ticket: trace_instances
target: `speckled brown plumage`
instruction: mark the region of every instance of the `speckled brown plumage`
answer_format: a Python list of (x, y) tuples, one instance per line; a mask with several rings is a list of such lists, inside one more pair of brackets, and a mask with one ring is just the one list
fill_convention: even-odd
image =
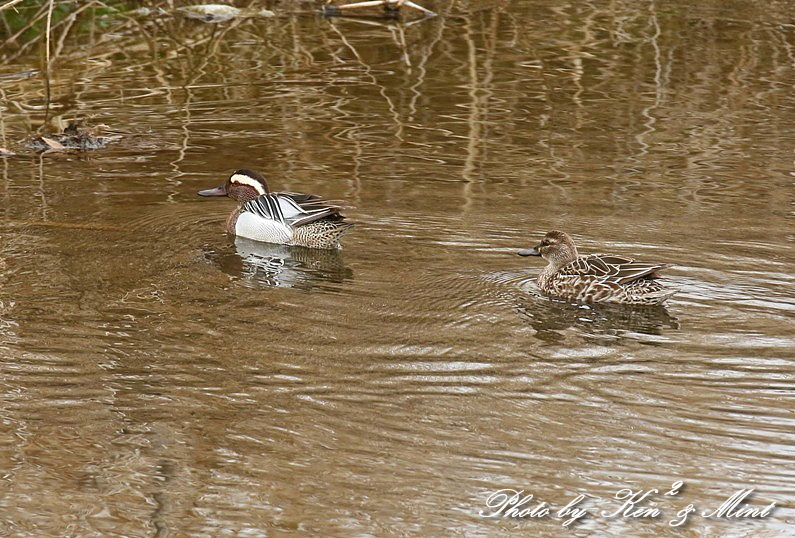
[(566, 299), (588, 303), (608, 302), (627, 304), (652, 305), (661, 304), (677, 291), (666, 288), (658, 282), (658, 272), (669, 266), (665, 264), (651, 264), (639, 262), (625, 256), (597, 254), (579, 257), (574, 241), (564, 232), (551, 231), (544, 238), (539, 245), (534, 248), (519, 252), (522, 256), (541, 256), (549, 262), (538, 277), (538, 286), (546, 293)]
[(321, 249), (336, 249), (341, 248), (340, 241), (344, 235), (353, 224), (344, 222), (340, 218), (336, 219), (332, 218), (324, 218), (326, 219), (316, 221), (296, 227), (294, 231), (292, 244), (295, 245)]

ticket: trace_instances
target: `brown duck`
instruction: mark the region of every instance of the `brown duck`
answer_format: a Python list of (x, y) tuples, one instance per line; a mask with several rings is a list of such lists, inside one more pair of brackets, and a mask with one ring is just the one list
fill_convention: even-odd
[(543, 292), (566, 299), (588, 303), (601, 303), (605, 302), (644, 305), (656, 305), (661, 304), (674, 294), (676, 290), (667, 289), (658, 282), (658, 272), (670, 266), (666, 264), (651, 264), (639, 262), (625, 256), (596, 254), (584, 256), (578, 255), (577, 248), (569, 235), (560, 231), (549, 231), (537, 247), (517, 252), (522, 256), (540, 256), (549, 262), (539, 275), (537, 283)]

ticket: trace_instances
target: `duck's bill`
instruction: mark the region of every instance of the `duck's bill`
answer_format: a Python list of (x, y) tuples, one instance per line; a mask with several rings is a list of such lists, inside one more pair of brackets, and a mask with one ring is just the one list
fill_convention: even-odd
[(517, 254), (521, 256), (539, 256), (541, 255), (539, 251), (535, 248), (531, 248), (529, 249), (522, 250), (517, 253)]
[(225, 196), (227, 195), (225, 187), (223, 185), (218, 187), (210, 189), (202, 190), (197, 193), (200, 196), (206, 197), (219, 196)]

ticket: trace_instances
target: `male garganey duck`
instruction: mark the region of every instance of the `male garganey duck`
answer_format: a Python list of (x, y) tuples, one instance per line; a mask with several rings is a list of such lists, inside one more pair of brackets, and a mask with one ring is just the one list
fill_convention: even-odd
[(224, 184), (216, 188), (199, 191), (199, 196), (227, 196), (238, 202), (238, 206), (227, 219), (225, 228), (228, 233), (258, 241), (289, 245), (323, 249), (332, 249), (341, 248), (340, 239), (352, 225), (344, 221), (344, 217), (340, 213), (341, 207), (314, 195), (283, 192), (270, 192), (265, 179), (259, 173), (249, 170), (242, 169), (234, 171)]
[(539, 275), (537, 283), (543, 292), (566, 299), (588, 303), (608, 302), (625, 304), (656, 305), (661, 304), (676, 292), (662, 286), (656, 279), (660, 277), (657, 272), (669, 267), (665, 264), (645, 264), (623, 256), (598, 254), (579, 256), (575, 244), (569, 235), (560, 231), (549, 231), (537, 247), (517, 252), (522, 256), (541, 256), (549, 262)]

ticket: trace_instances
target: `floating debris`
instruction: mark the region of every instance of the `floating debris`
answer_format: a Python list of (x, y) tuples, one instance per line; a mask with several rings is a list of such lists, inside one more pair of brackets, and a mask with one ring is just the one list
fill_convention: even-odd
[(122, 138), (121, 135), (101, 135), (100, 133), (108, 129), (107, 125), (98, 125), (91, 128), (82, 127), (81, 122), (71, 122), (61, 134), (35, 137), (28, 142), (27, 146), (34, 151), (39, 152), (66, 151), (71, 150), (88, 151), (102, 149), (110, 143), (117, 141)]
[(128, 12), (129, 15), (141, 17), (149, 17), (167, 15), (167, 11), (159, 7), (155, 8), (141, 7)]
[(0, 80), (9, 80), (13, 79), (20, 80), (25, 79), (32, 78), (39, 75), (39, 71), (35, 70), (29, 70), (31, 71), (26, 71), (19, 73), (14, 73), (0, 76)]
[(240, 16), (242, 9), (231, 6), (216, 4), (207, 4), (209, 5), (187, 6), (178, 8), (177, 11), (182, 12), (185, 16), (189, 18), (201, 20), (205, 22), (222, 22), (233, 19)]
[(46, 137), (42, 136), (38, 139), (46, 146), (47, 150), (61, 151), (66, 149), (66, 147), (57, 141)]
[(237, 18), (252, 17), (271, 17), (275, 16), (275, 12), (265, 9), (242, 9), (227, 5), (217, 4), (208, 4), (204, 5), (188, 6), (177, 8), (177, 10), (183, 13), (186, 17), (212, 23), (216, 23), (223, 22)]
[(324, 16), (345, 16), (349, 12), (356, 10), (365, 10), (369, 8), (383, 7), (383, 16), (387, 18), (394, 18), (399, 16), (402, 7), (411, 8), (420, 12), (427, 17), (432, 17), (438, 14), (421, 6), (409, 0), (372, 0), (349, 3), (337, 6), (332, 4), (332, 0), (326, 0), (323, 10)]

